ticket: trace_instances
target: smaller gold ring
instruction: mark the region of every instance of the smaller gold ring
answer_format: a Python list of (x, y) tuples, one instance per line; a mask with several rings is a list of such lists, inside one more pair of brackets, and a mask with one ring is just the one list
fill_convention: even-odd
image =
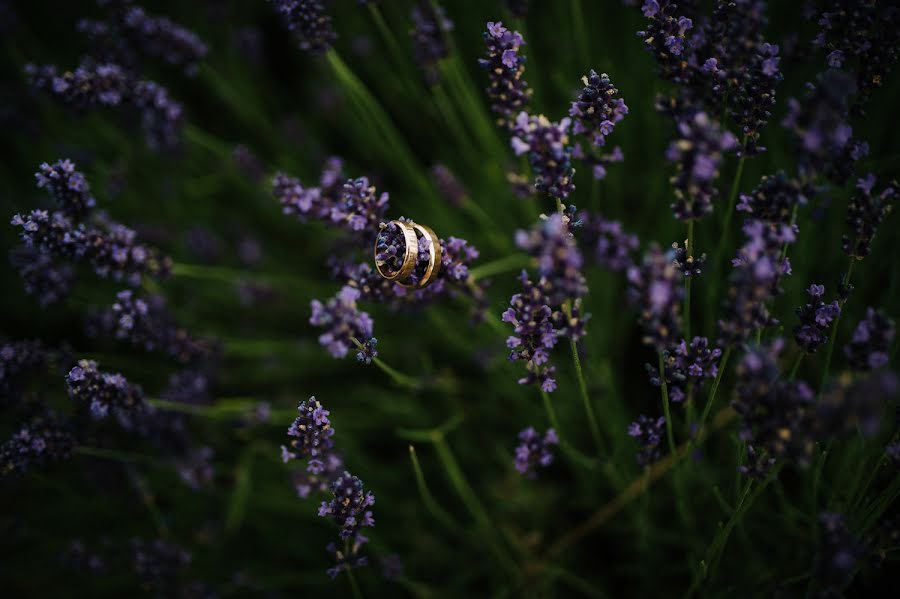
[(418, 257), (418, 241), (415, 231), (411, 225), (399, 220), (393, 220), (388, 224), (396, 224), (403, 233), (405, 246), (403, 258), (400, 269), (396, 272), (392, 273), (386, 272), (382, 269), (382, 265), (378, 263), (378, 236), (376, 236), (374, 251), (376, 268), (380, 275), (390, 282), (399, 279), (405, 279), (414, 270)]
[(440, 270), (442, 262), (442, 249), (439, 238), (431, 228), (427, 226), (418, 224), (413, 222), (412, 227), (429, 243), (429, 260), (425, 272), (420, 280), (414, 284), (407, 283), (402, 280), (396, 281), (399, 285), (409, 288), (424, 288), (436, 278)]

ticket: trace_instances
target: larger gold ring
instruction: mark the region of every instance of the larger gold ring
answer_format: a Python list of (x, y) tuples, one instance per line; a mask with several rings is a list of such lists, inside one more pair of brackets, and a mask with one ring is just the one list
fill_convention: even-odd
[[(429, 249), (428, 256), (428, 263), (425, 270), (420, 279), (414, 282), (407, 282), (404, 277), (396, 281), (403, 287), (412, 288), (424, 288), (436, 278), (440, 270), (442, 262), (442, 249), (439, 238), (430, 227), (412, 222), (412, 226), (417, 235), (417, 245), (419, 234), (428, 244)], [(418, 257), (416, 261), (418, 264)]]
[[(381, 229), (375, 240), (374, 251), (376, 268), (379, 274), (387, 280), (392, 281), (407, 278), (414, 269), (418, 259), (418, 242), (416, 233), (413, 227), (408, 223), (398, 220), (394, 220), (387, 224), (382, 224)], [(385, 261), (378, 258), (379, 254), (379, 244), (382, 237), (382, 232), (390, 225), (394, 225), (398, 226), (403, 235), (404, 243), (403, 257), (400, 268), (395, 272), (385, 270)]]

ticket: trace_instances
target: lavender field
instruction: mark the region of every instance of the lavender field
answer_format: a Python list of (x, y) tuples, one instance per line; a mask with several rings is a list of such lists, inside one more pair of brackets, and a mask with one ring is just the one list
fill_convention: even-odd
[(900, 6), (875, 0), (490, 0), (0, 1), (0, 124), (3, 134), (0, 284), (0, 582), (4, 597), (603, 597), (877, 597), (900, 582), (900, 389), (896, 321), (900, 315), (900, 248), (898, 226)]

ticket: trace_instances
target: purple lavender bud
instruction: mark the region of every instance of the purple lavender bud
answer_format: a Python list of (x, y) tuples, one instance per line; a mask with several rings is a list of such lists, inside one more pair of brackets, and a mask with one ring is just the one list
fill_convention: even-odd
[(331, 207), (330, 217), (332, 221), (355, 232), (365, 231), (372, 232), (376, 230), (378, 224), (384, 219), (384, 215), (388, 205), (389, 197), (386, 192), (378, 195), (374, 186), (370, 186), (368, 178), (362, 176), (361, 178), (348, 180), (344, 185), (338, 202)]
[(776, 459), (765, 452), (759, 452), (753, 444), (747, 444), (747, 454), (746, 463), (742, 464), (738, 467), (738, 472), (756, 480), (763, 480), (768, 477), (776, 463)]
[(378, 356), (378, 353), (376, 349), (377, 341), (376, 337), (372, 337), (363, 343), (357, 354), (357, 360), (365, 364), (371, 364), (372, 360)]
[(75, 170), (74, 162), (66, 159), (56, 161), (53, 165), (42, 163), (39, 170), (35, 175), (38, 188), (45, 188), (54, 199), (62, 212), (71, 218), (76, 219), (83, 218), (95, 206), (96, 202), (90, 192), (89, 186), (83, 174)]
[(111, 410), (117, 413), (140, 412), (146, 407), (143, 397), (143, 392), (139, 387), (132, 385), (119, 373), (111, 373), (100, 371), (96, 362), (91, 360), (80, 360), (70, 371), (66, 377), (66, 383), (69, 395), (75, 402), (88, 406), (93, 417), (97, 419), (105, 418)]
[(300, 49), (314, 55), (322, 55), (329, 51), (337, 39), (337, 35), (334, 30), (331, 18), (325, 11), (323, 4), (320, 0), (269, 0), (297, 41)]
[(535, 176), (535, 188), (557, 199), (565, 199), (576, 188), (572, 181), (575, 171), (571, 163), (573, 149), (570, 143), (568, 132), (572, 119), (565, 118), (558, 122), (551, 122), (544, 115), (532, 116), (523, 111), (517, 115), (512, 131), (511, 145), (516, 155), (527, 154), (530, 163)]
[(340, 549), (336, 543), (329, 543), (326, 547), (326, 551), (331, 555), (334, 561), (334, 565), (325, 571), (332, 580), (336, 579), (341, 572), (368, 566), (368, 558), (360, 554), (361, 548), (368, 542), (368, 538), (361, 534), (356, 533), (349, 545), (349, 551), (345, 551), (342, 545)]
[(580, 234), (582, 243), (593, 251), (593, 257), (598, 265), (613, 272), (621, 272), (625, 271), (634, 264), (633, 254), (639, 247), (638, 237), (625, 231), (620, 221), (608, 220), (599, 214), (594, 215), (586, 212), (582, 212), (577, 215), (584, 232)]
[(641, 449), (636, 455), (636, 459), (639, 465), (646, 467), (651, 465), (659, 459), (660, 455), (659, 445), (663, 437), (665, 425), (665, 418), (661, 416), (655, 420), (644, 415), (639, 415), (637, 420), (631, 423), (628, 428), (628, 435), (634, 438), (639, 442)]
[(42, 308), (63, 301), (69, 296), (75, 276), (74, 268), (70, 264), (56, 262), (52, 256), (23, 245), (13, 248), (10, 252), (10, 261), (18, 271), (23, 280), (24, 289), (26, 293), (35, 297)]
[(435, 85), (439, 80), (438, 63), (449, 55), (449, 50), (444, 36), (454, 29), (454, 23), (446, 17), (444, 9), (431, 0), (420, 0), (410, 13), (413, 27), (409, 32), (413, 48), (414, 58), (423, 72), (426, 84)]
[(467, 199), (468, 193), (465, 187), (448, 167), (442, 164), (436, 164), (430, 169), (431, 176), (442, 197), (455, 207), (459, 207), (463, 205)]
[(33, 466), (39, 466), (50, 461), (61, 461), (69, 459), (76, 442), (69, 426), (53, 412), (49, 411), (32, 418), (17, 429), (8, 440), (0, 444), (0, 478), (11, 475), (23, 475)]
[(170, 375), (166, 387), (160, 395), (161, 399), (169, 402), (193, 405), (202, 405), (212, 403), (210, 388), (212, 384), (209, 374), (202, 369), (192, 368), (187, 368)]
[[(663, 352), (665, 378), (668, 388), (670, 398), (675, 402), (680, 402), (687, 398), (685, 389), (690, 384), (697, 388), (703, 383), (704, 379), (714, 379), (718, 372), (718, 363), (723, 351), (718, 347), (710, 348), (708, 339), (704, 337), (694, 337), (689, 345), (684, 338), (672, 348)], [(662, 384), (658, 367), (647, 364), (646, 369), (652, 385), (658, 387)]]
[(670, 180), (675, 189), (676, 200), (671, 206), (676, 218), (684, 222), (701, 218), (711, 213), (713, 209), (713, 203), (718, 197), (719, 193), (716, 183), (724, 153), (736, 149), (737, 141), (731, 133), (723, 130), (702, 111), (680, 121), (677, 126), (677, 138), (669, 145), (665, 158), (676, 165), (676, 172)]
[(748, 352), (737, 366), (736, 398), (732, 402), (732, 406), (742, 419), (740, 439), (755, 447), (761, 459), (772, 457), (785, 459), (802, 467), (808, 466), (815, 449), (816, 435), (815, 394), (804, 381), (781, 381), (778, 358), (784, 346), (782, 339), (777, 339), (769, 346), (756, 348)]
[(499, 22), (487, 22), (487, 30), (483, 35), (487, 48), (486, 58), (479, 59), (480, 66), (488, 72), (490, 83), (486, 91), (491, 103), (491, 109), (497, 117), (498, 125), (509, 130), (514, 130), (516, 116), (523, 110), (527, 110), (532, 92), (524, 78), (525, 64), (525, 56), (520, 52), (521, 46), (525, 44), (523, 37), (517, 32), (509, 30)]
[(527, 274), (524, 270), (521, 275), (522, 291), (512, 296), (509, 307), (502, 315), (502, 320), (514, 326), (513, 335), (508, 338), (506, 344), (510, 350), (509, 361), (524, 361), (529, 374), (518, 382), (522, 384), (540, 384), (542, 389), (547, 392), (555, 390), (556, 384), (552, 376), (554, 369), (546, 365), (549, 360), (549, 352), (557, 342), (558, 334), (554, 327), (552, 310), (547, 304), (547, 299), (540, 288), (534, 285), (528, 278)]
[(814, 571), (820, 593), (823, 597), (840, 596), (856, 574), (859, 566), (868, 555), (870, 550), (865, 543), (848, 528), (845, 515), (834, 512), (821, 512), (818, 519), (821, 526), (821, 546), (818, 550)]
[(520, 442), (515, 451), (515, 467), (518, 472), (529, 478), (536, 478), (536, 472), (538, 468), (545, 468), (553, 462), (554, 457), (552, 447), (559, 443), (559, 439), (553, 428), (547, 429), (543, 437), (532, 427), (528, 427), (520, 432), (518, 436)]
[(781, 256), (783, 247), (796, 241), (796, 227), (753, 220), (746, 222), (743, 229), (747, 240), (732, 263), (734, 268), (731, 274), (723, 308), (723, 316), (719, 319), (720, 345), (730, 345), (743, 343), (759, 329), (778, 324), (778, 320), (771, 315), (767, 303), (782, 292), (779, 284), (782, 277), (791, 273), (790, 262)]
[(775, 87), (783, 78), (779, 68), (778, 45), (763, 43), (758, 45), (755, 53), (748, 62), (747, 68), (741, 73), (738, 86), (729, 93), (728, 100), (732, 107), (730, 113), (739, 126), (745, 141), (745, 153), (751, 156), (766, 150), (757, 145), (761, 129), (766, 125), (771, 117), (771, 110), (775, 104)]
[(823, 285), (812, 284), (806, 291), (810, 297), (810, 302), (796, 309), (800, 322), (793, 330), (795, 339), (799, 346), (807, 353), (814, 353), (818, 347), (824, 344), (828, 338), (827, 333), (832, 323), (840, 314), (841, 310), (839, 302), (835, 300), (827, 304), (822, 300), (825, 289)]
[(325, 332), (319, 336), (319, 343), (328, 350), (331, 355), (336, 358), (345, 357), (353, 343), (352, 340), (368, 339), (372, 337), (374, 323), (368, 313), (359, 311), (356, 303), (360, 296), (360, 291), (349, 286), (344, 286), (336, 296), (330, 299), (324, 304), (317, 300), (312, 300), (311, 305), (312, 314), (309, 322), (314, 326), (326, 328)]
[(889, 352), (895, 336), (894, 322), (881, 312), (869, 307), (866, 312), (866, 316), (859, 322), (854, 330), (851, 340), (844, 348), (844, 353), (852, 370), (863, 372), (880, 369), (888, 363)]
[(783, 171), (779, 171), (774, 175), (764, 175), (755, 190), (748, 194), (741, 194), (736, 209), (749, 214), (756, 219), (771, 223), (791, 224), (795, 210), (800, 206), (805, 206), (808, 202), (808, 198), (815, 192), (809, 185), (788, 177)]
[(686, 277), (693, 277), (701, 275), (707, 258), (706, 252), (698, 257), (688, 254), (687, 247), (688, 243), (686, 240), (684, 248), (676, 242), (672, 243), (673, 259), (673, 265)]
[(573, 134), (585, 135), (590, 141), (592, 146), (598, 148), (604, 146), (606, 142), (606, 137), (612, 133), (616, 125), (628, 113), (628, 109), (623, 100), (617, 97), (618, 89), (614, 87), (606, 73), (599, 75), (592, 69), (588, 75), (581, 78), (585, 86), (576, 101), (572, 103), (569, 114), (574, 120)]
[(315, 472), (310, 471), (309, 468), (299, 469), (293, 473), (293, 483), (298, 496), (302, 499), (308, 498), (311, 492), (326, 493), (333, 483), (344, 471), (344, 462), (341, 456), (333, 452), (323, 455), (315, 468)]
[(192, 490), (198, 490), (210, 486), (215, 476), (215, 471), (211, 461), (214, 455), (213, 450), (209, 447), (199, 447), (189, 451), (187, 455), (177, 461), (175, 465), (176, 472), (181, 480)]
[(629, 301), (640, 310), (638, 320), (643, 332), (643, 342), (661, 352), (674, 345), (681, 335), (681, 307), (684, 291), (681, 274), (675, 267), (671, 258), (665, 254), (654, 243), (644, 256), (641, 264), (630, 267), (627, 271)]
[(345, 540), (358, 535), (362, 528), (375, 526), (372, 510), (367, 509), (375, 503), (375, 499), (371, 492), (366, 492), (360, 479), (346, 471), (332, 483), (330, 489), (334, 497), (330, 501), (321, 503), (318, 516), (330, 519), (340, 527), (340, 539)]
[(587, 292), (586, 282), (582, 274), (583, 258), (570, 231), (569, 218), (555, 212), (529, 231), (518, 231), (516, 235), (516, 245), (537, 259), (539, 272), (547, 299), (551, 307), (555, 308), (567, 301), (582, 298)]
[(39, 340), (28, 341), (0, 342), (0, 396), (13, 397), (17, 396), (25, 377), (32, 373), (36, 373), (48, 366), (53, 361), (53, 355)]
[(298, 406), (299, 415), (288, 429), (288, 436), (293, 438), (288, 449), (282, 446), (282, 457), (285, 462), (294, 459), (301, 459), (308, 460), (308, 471), (314, 474), (319, 474), (324, 470), (325, 464), (324, 460), (334, 446), (331, 437), (335, 434), (328, 417), (329, 413), (315, 397), (311, 397), (306, 401), (302, 401)]
[(642, 13), (648, 20), (646, 29), (636, 33), (643, 40), (646, 48), (654, 57), (659, 67), (661, 78), (683, 85), (689, 85), (694, 75), (690, 66), (695, 63), (693, 45), (688, 34), (694, 35), (692, 20), (682, 15), (677, 15), (678, 4), (670, 0), (645, 0), (642, 6)]
[(844, 252), (858, 260), (862, 259), (868, 255), (878, 227), (886, 216), (892, 211), (894, 204), (900, 196), (900, 188), (897, 181), (891, 181), (879, 194), (874, 194), (873, 190), (876, 179), (873, 173), (859, 180), (856, 187), (859, 191), (852, 198), (848, 206), (846, 221), (853, 235), (844, 235), (842, 242)]

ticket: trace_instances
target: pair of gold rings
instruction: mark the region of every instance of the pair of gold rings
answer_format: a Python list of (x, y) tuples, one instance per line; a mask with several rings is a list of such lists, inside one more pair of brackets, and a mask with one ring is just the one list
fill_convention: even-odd
[(442, 252), (440, 240), (431, 228), (416, 223), (410, 220), (401, 219), (379, 224), (379, 231), (375, 241), (374, 253), (376, 268), (379, 274), (388, 281), (393, 281), (404, 287), (421, 289), (427, 286), (435, 280), (441, 268)]

